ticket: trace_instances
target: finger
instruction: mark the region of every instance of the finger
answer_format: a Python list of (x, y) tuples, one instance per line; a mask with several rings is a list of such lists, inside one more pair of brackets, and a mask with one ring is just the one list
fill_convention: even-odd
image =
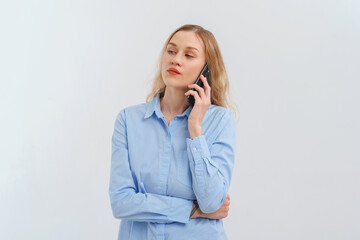
[(196, 84), (191, 84), (187, 86), (190, 88), (194, 88), (199, 91), (200, 96), (201, 98), (205, 98), (207, 96), (204, 91), (204, 88), (203, 88)]
[(189, 95), (193, 95), (195, 99), (195, 104), (201, 100), (198, 93), (196, 91), (192, 90), (188, 90), (185, 94), (186, 96)]
[(201, 74), (200, 78), (202, 81), (204, 86), (205, 94), (208, 96), (211, 90), (211, 88), (209, 84), (208, 83), (207, 78), (202, 75)]
[(226, 199), (223, 203), (223, 205), (224, 207), (229, 205), (228, 199), (227, 201)]

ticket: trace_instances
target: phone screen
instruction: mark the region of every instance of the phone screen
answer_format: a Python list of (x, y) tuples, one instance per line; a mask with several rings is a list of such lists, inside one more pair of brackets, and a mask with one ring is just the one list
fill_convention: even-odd
[[(206, 63), (200, 73), (195, 82), (195, 84), (199, 85), (200, 87), (204, 87), (203, 83), (200, 77), (202, 75), (206, 78), (209, 85), (211, 86), (211, 78), (210, 71), (208, 67), (208, 64)], [(188, 95), (187, 98), (188, 103), (193, 107), (195, 103), (195, 99), (194, 96), (190, 95)], [(193, 88), (194, 91), (198, 92), (197, 90)]]

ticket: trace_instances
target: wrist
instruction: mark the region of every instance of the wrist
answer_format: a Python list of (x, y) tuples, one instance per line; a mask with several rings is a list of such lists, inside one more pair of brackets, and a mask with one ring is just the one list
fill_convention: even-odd
[(189, 128), (190, 138), (192, 139), (194, 138), (202, 135), (202, 130), (201, 126), (199, 126), (195, 127)]

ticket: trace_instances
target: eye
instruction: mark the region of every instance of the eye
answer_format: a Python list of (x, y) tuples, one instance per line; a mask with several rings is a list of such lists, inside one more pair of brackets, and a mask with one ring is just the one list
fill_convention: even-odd
[(169, 53), (171, 54), (175, 52), (171, 50), (168, 50), (168, 54)]
[(194, 58), (192, 57), (194, 56), (187, 54), (185, 55), (188, 57)]

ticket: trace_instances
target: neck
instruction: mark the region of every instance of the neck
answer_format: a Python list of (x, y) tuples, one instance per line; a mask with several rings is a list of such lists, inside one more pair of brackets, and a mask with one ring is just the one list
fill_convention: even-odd
[(174, 116), (181, 114), (186, 110), (189, 105), (187, 101), (186, 102), (186, 98), (184, 90), (172, 88), (167, 87), (165, 90), (164, 95), (160, 100), (160, 107), (163, 114), (176, 115)]

